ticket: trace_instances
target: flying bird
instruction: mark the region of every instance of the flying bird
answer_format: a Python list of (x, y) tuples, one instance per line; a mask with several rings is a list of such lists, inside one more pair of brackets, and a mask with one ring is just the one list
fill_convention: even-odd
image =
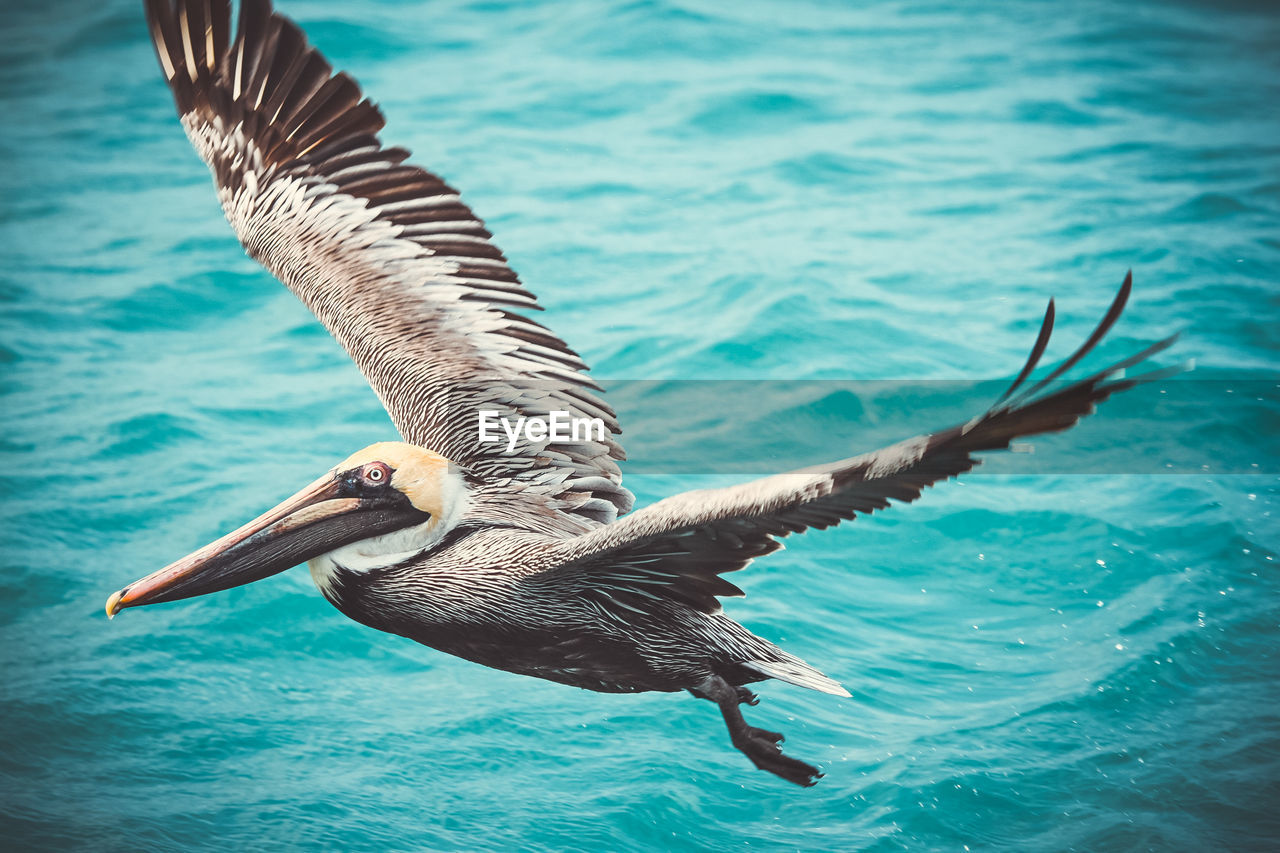
[[(1075, 382), (1055, 381), (1092, 350), (1120, 316), (1132, 287), (1128, 275), (1105, 316), (1076, 352), (1038, 381), (1031, 379), (1053, 330), (1052, 300), (1030, 355), (1005, 396), (970, 421), (858, 456), (725, 488), (685, 492), (632, 512), (633, 495), (621, 484), (619, 424), (577, 353), (527, 313), (538, 308), (478, 217), (440, 177), (408, 162), (408, 151), (381, 143), (382, 115), (347, 74), (335, 72), (295, 24), (262, 0), (243, 0), (234, 37), (228, 0), (144, 0), (150, 34), (187, 136), (211, 170), (223, 211), (247, 251), (300, 298), (345, 348), (373, 387), (404, 440), (376, 443), (351, 455), (283, 503), (220, 539), (109, 596), (106, 613), (210, 593), (256, 581), (307, 561), (318, 589), (336, 608), (357, 621), (487, 666), (601, 692), (685, 691), (718, 704), (734, 745), (759, 768), (806, 787), (822, 776), (816, 767), (781, 752), (782, 735), (747, 724), (739, 706), (758, 701), (747, 685), (771, 678), (846, 698), (850, 693), (818, 669), (750, 632), (723, 612), (718, 599), (743, 593), (722, 576), (780, 548), (780, 538), (917, 499), (925, 487), (972, 469), (980, 452), (1006, 449), (1015, 438), (1067, 429), (1109, 396), (1156, 375), (1126, 377), (1123, 371), (1170, 345), (1172, 337)], [(478, 441), (477, 419), (482, 410), (514, 421), (559, 412), (604, 424), (587, 436), (521, 435), (514, 443)]]

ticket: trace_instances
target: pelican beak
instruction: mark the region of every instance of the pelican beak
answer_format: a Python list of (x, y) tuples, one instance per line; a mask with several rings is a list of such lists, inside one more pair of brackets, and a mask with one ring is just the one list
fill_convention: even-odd
[(260, 580), (347, 544), (426, 521), (430, 516), (414, 507), (399, 491), (373, 499), (355, 496), (341, 475), (334, 473), (326, 475), (271, 510), (229, 534), (158, 571), (110, 595), (105, 608), (109, 618), (127, 607), (178, 600), (218, 591)]

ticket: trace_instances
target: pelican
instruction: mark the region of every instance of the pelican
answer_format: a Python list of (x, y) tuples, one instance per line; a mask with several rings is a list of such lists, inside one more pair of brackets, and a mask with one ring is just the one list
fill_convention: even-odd
[[(381, 143), (382, 115), (346, 73), (336, 73), (295, 24), (263, 0), (243, 0), (233, 40), (228, 0), (144, 0), (150, 34), (187, 136), (212, 172), (223, 211), (247, 251), (299, 297), (345, 348), (376, 391), (403, 440), (380, 442), (359, 450), (279, 505), (216, 541), (109, 596), (106, 612), (198, 596), (253, 582), (307, 561), (319, 592), (340, 611), (359, 622), (486, 666), (601, 692), (684, 691), (717, 704), (734, 745), (759, 768), (798, 785), (813, 785), (822, 775), (816, 767), (782, 753), (783, 735), (747, 724), (739, 706), (758, 702), (748, 685), (771, 678), (847, 698), (850, 692), (809, 664), (752, 633), (723, 613), (719, 598), (743, 593), (722, 576), (780, 548), (780, 538), (917, 499), (926, 487), (972, 469), (978, 453), (1005, 449), (1018, 437), (1065, 430), (1111, 395), (1157, 375), (1125, 376), (1125, 371), (1170, 345), (1171, 337), (1075, 382), (1054, 382), (1090, 352), (1119, 318), (1131, 291), (1129, 274), (1096, 329), (1071, 356), (1036, 382), (1031, 379), (1049, 340), (1055, 315), (1052, 299), (1028, 359), (1002, 398), (971, 420), (864, 454), (727, 488), (686, 492), (635, 511), (620, 474), (619, 424), (577, 353), (526, 313), (538, 308), (479, 219), (442, 178), (407, 162), (408, 151)], [(511, 443), (478, 441), (477, 418), (482, 410), (515, 420), (558, 412), (602, 422), (601, 432), (572, 439), (526, 432)]]

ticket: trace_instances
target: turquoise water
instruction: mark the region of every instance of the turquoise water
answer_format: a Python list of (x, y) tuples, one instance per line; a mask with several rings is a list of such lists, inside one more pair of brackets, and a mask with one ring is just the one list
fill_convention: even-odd
[[(352, 72), (387, 111), (389, 138), (459, 185), (548, 310), (544, 316), (615, 388), (640, 501), (793, 463), (819, 462), (944, 424), (1022, 362), (1047, 296), (1058, 297), (1061, 356), (1087, 332), (1131, 266), (1136, 296), (1105, 352), (1117, 355), (1183, 329), (1169, 362), (1196, 360), (1186, 385), (1135, 392), (1073, 431), (875, 518), (800, 537), (733, 579), (748, 591), (728, 612), (847, 684), (851, 700), (766, 684), (752, 722), (787, 732), (790, 753), (823, 765), (827, 778), (805, 791), (753, 770), (730, 746), (714, 707), (681, 695), (603, 696), (480, 668), (347, 621), (319, 597), (304, 569), (206, 598), (103, 616), (107, 594), (232, 528), (393, 429), (359, 374), (299, 303), (243, 255), (219, 213), (207, 174), (181, 135), (134, 2), (66, 2), (7, 8), (0, 27), (0, 278), (2, 375), (0, 657), (3, 663), (0, 838), (8, 849), (513, 849), (1018, 850), (1267, 849), (1280, 840), (1280, 578), (1278, 574), (1280, 178), (1280, 15), (1246, 4), (671, 3), (283, 2), (335, 64)], [(679, 394), (686, 379), (730, 380), (723, 395)]]

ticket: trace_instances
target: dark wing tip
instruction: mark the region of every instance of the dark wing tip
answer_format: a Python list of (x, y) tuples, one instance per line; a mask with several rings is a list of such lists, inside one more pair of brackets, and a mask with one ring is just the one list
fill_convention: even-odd
[(343, 74), (340, 86), (354, 89), (355, 98), (334, 98), (332, 69), (292, 20), (274, 11), (269, 0), (246, 0), (241, 4), (236, 38), (230, 41), (231, 5), (225, 0), (143, 0), (153, 45), (181, 116), (197, 111), (227, 122), (245, 121), (268, 165), (291, 161), (306, 152), (356, 135), (375, 134), (385, 125), (381, 111)]
[[(966, 452), (1007, 448), (1013, 439), (1023, 436), (1065, 430), (1093, 411), (1095, 406), (1115, 393), (1184, 371), (1183, 367), (1158, 369), (1133, 377), (1123, 377), (1118, 374), (1169, 348), (1179, 338), (1176, 333), (1063, 388), (1043, 395), (1036, 395), (1090, 353), (1116, 322), (1126, 306), (1132, 287), (1132, 274), (1130, 270), (1103, 318), (1082, 345), (1047, 376), (1010, 399), (1009, 395), (1023, 382), (1029, 372), (1025, 366), (1009, 390), (986, 414), (964, 429), (960, 441)], [(1037, 358), (1043, 342), (1038, 338), (1030, 363)]]
[(1052, 332), (1055, 318), (1055, 303), (1051, 297), (1034, 346), (1025, 364), (1011, 385), (996, 401), (996, 406), (1011, 396), (1015, 391), (1035, 369), (1046, 348)]
[[(1132, 290), (1132, 271), (1129, 270), (1120, 288), (1102, 319), (1081, 346), (1050, 373), (1029, 388), (1018, 394), (1016, 400), (1007, 404), (1013, 406), (1030, 399), (1090, 353), (1114, 325), (1124, 311)], [(1035, 366), (1030, 358), (1028, 363), (1010, 388), (997, 402), (997, 406), (1004, 402), (1023, 381)], [(1041, 334), (1043, 341), (1038, 337), (1036, 346), (1040, 351), (1033, 350), (1033, 358), (1038, 361), (1040, 354), (1048, 342), (1048, 334), (1042, 325)], [(1049, 313), (1052, 314), (1052, 299)]]

